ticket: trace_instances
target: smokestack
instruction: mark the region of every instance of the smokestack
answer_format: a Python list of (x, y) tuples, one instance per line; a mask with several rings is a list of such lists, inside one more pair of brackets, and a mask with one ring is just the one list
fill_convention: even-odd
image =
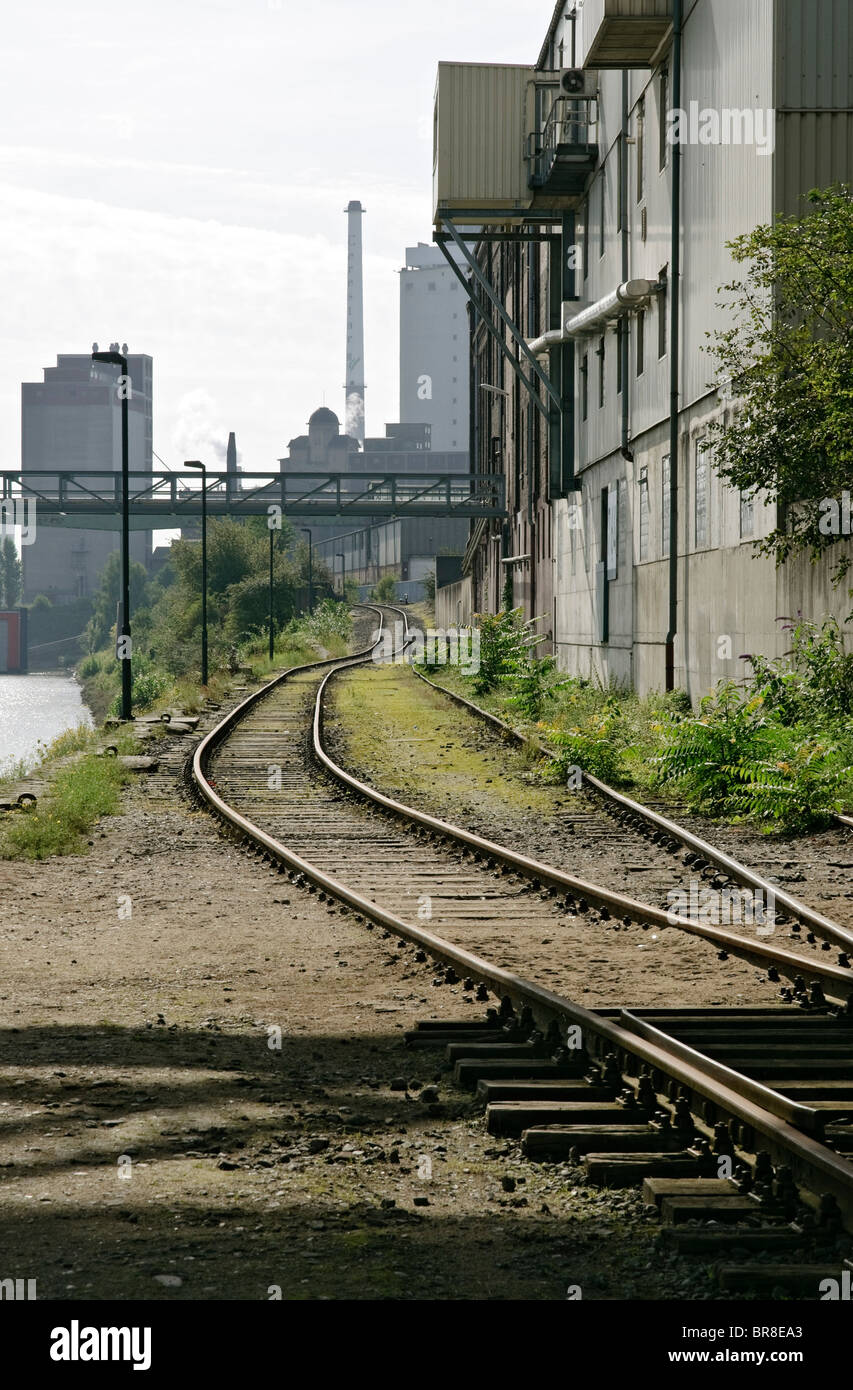
[(365, 436), (363, 300), (362, 267), (362, 228), (361, 221), (364, 211), (360, 202), (353, 199), (345, 210), (348, 216), (348, 266), (345, 433), (363, 444)]
[(230, 474), (235, 474), (237, 470), (237, 457), (235, 433), (233, 431), (229, 433), (226, 456), (226, 472)]

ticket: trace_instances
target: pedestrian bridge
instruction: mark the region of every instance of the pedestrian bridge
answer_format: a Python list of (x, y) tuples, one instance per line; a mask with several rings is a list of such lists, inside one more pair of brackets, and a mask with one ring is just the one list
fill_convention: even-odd
[[(209, 517), (265, 515), (275, 506), (287, 517), (329, 518), (370, 517), (380, 518), (433, 517), (485, 518), (505, 516), (504, 476), (495, 473), (287, 472), (274, 471), (231, 474), (206, 474), (206, 504)], [(122, 507), (122, 473), (113, 471), (72, 472), (0, 470), (0, 504), (33, 504), (39, 522), (78, 528), (111, 529), (119, 524)], [(168, 529), (202, 515), (202, 480), (189, 482), (181, 472), (129, 472), (129, 510), (132, 529)]]

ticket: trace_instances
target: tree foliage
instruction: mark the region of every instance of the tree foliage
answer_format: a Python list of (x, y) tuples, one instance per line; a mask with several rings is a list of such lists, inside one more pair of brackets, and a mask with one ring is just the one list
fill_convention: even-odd
[[(744, 277), (723, 287), (729, 299), (719, 306), (735, 313), (733, 325), (712, 335), (708, 351), (717, 364), (717, 386), (731, 391), (737, 402), (734, 419), (712, 426), (717, 470), (732, 485), (748, 495), (761, 494), (778, 508), (776, 527), (755, 545), (780, 563), (795, 553), (807, 553), (816, 561), (840, 539), (826, 523), (825, 499), (840, 501), (853, 480), (853, 191), (846, 185), (809, 192), (805, 216), (782, 218), (728, 243), (736, 263), (746, 267)], [(839, 554), (833, 567), (836, 580), (844, 576), (851, 561)]]
[(13, 537), (7, 535), (3, 537), (0, 547), (0, 606), (10, 609), (15, 607), (20, 603), (22, 591), (22, 566)]
[[(110, 553), (101, 575), (99, 587), (94, 598), (93, 613), (86, 630), (88, 647), (90, 653), (104, 646), (115, 623), (121, 587), (121, 553), (117, 550)], [(139, 563), (130, 561), (130, 593), (131, 619), (137, 610), (144, 607), (148, 600), (148, 584), (146, 570)]]

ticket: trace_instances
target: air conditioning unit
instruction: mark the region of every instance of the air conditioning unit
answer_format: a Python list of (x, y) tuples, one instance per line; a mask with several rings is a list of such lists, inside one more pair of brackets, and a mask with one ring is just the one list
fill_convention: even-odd
[(559, 88), (561, 96), (579, 99), (584, 98), (596, 98), (598, 89), (598, 72), (575, 68), (561, 70), (559, 81)]

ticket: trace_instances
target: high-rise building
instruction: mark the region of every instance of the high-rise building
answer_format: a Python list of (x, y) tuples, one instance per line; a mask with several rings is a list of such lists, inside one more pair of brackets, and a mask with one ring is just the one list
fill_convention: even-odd
[[(118, 470), (121, 466), (121, 403), (116, 387), (119, 367), (94, 361), (88, 354), (58, 354), (56, 366), (44, 369), (44, 383), (22, 383), (22, 469), (25, 473), (42, 470), (73, 472), (85, 487), (87, 471)], [(39, 517), (35, 542), (22, 548), (24, 599), (28, 602), (43, 592), (56, 604), (93, 594), (109, 554), (119, 548), (119, 529), (78, 529), (46, 524), (46, 518)], [(128, 404), (129, 471), (152, 472), (152, 357), (140, 353), (127, 356), (131, 388)], [(151, 531), (131, 531), (131, 558), (148, 566), (151, 556)]]
[(432, 450), (439, 452), (469, 450), (469, 336), (466, 295), (439, 248), (422, 243), (406, 249), (406, 263), (400, 274), (400, 422), (429, 424)]

